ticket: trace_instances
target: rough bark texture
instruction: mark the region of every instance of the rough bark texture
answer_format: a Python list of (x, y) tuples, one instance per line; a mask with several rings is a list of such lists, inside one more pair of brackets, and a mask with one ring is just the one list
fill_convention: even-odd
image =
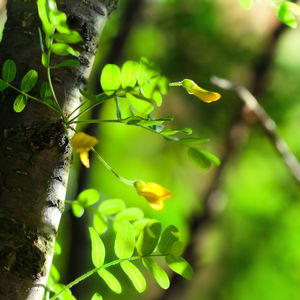
[[(64, 208), (64, 201), (66, 186), (71, 159), (71, 149), (61, 121), (57, 115), (41, 104), (30, 101), (24, 111), (19, 114), (15, 113), (12, 108), (13, 101), (17, 94), (12, 89), (6, 89), (0, 96), (0, 235), (0, 299), (9, 300), (42, 299), (52, 259), (54, 242), (60, 218)], [(77, 88), (83, 85), (89, 73), (98, 42), (98, 38), (107, 16), (116, 4), (116, 0), (57, 0), (58, 7), (67, 14), (70, 27), (80, 32), (85, 41), (76, 47), (81, 53), (80, 57), (81, 65), (75, 68), (64, 68), (53, 72), (54, 88), (66, 114), (71, 111), (79, 104), (80, 98)], [(41, 52), (39, 44), (37, 27), (41, 25), (37, 15), (36, 0), (9, 0), (7, 6), (7, 21), (0, 46), (0, 62), (1, 66), (7, 58), (13, 59), (17, 65), (17, 78), (13, 81), (14, 85), (19, 86), (21, 79), (29, 69), (37, 69), (39, 76), (39, 83), (31, 94), (38, 97), (40, 84), (47, 79), (45, 70), (41, 65)], [(54, 63), (59, 62), (61, 58), (54, 57)]]

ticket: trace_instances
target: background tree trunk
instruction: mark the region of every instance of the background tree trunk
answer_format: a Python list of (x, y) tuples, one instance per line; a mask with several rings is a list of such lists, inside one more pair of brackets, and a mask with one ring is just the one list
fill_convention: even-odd
[[(24, 111), (18, 115), (12, 110), (13, 101), (17, 95), (13, 90), (7, 89), (1, 93), (0, 108), (0, 271), (0, 299), (12, 299), (16, 300), (33, 299), (42, 299), (52, 259), (54, 243), (60, 218), (64, 208), (64, 200), (71, 158), (71, 150), (68, 139), (61, 121), (57, 115), (44, 106), (30, 101)], [(80, 98), (77, 88), (84, 84), (90, 70), (99, 36), (107, 16), (116, 7), (116, 0), (91, 0), (87, 1), (77, 0), (57, 0), (58, 7), (67, 14), (70, 27), (79, 31), (84, 40), (77, 48), (81, 53), (80, 57), (81, 65), (75, 68), (61, 69), (53, 72), (54, 89), (65, 113), (72, 111), (79, 104)], [(39, 75), (39, 81), (37, 86), (32, 92), (32, 96), (39, 96), (39, 88), (42, 82), (46, 80), (46, 71), (41, 65), (41, 53), (37, 28), (40, 24), (37, 13), (36, 1), (14, 0), (9, 0), (7, 4), (7, 20), (3, 34), (3, 39), (0, 45), (0, 59), (1, 67), (6, 59), (13, 59), (17, 65), (17, 77), (13, 83), (18, 87), (22, 78), (30, 68), (37, 70)], [(54, 63), (58, 62), (59, 58), (54, 57)]]

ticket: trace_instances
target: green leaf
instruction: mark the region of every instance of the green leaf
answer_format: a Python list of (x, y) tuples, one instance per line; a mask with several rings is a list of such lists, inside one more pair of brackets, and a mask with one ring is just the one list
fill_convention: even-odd
[(152, 220), (146, 224), (139, 236), (136, 245), (136, 247), (138, 254), (142, 256), (150, 254), (153, 252), (158, 242), (160, 236), (161, 228), (161, 224), (156, 220)]
[(167, 264), (172, 270), (180, 275), (185, 278), (189, 280), (191, 280), (193, 276), (193, 270), (189, 263), (183, 258), (181, 257), (176, 257), (172, 255), (169, 255), (165, 257), (165, 259)]
[(299, 4), (291, 2), (290, 3), (289, 1), (285, 3), (286, 5), (292, 13), (296, 15), (300, 15), (300, 8)]
[[(52, 9), (49, 13), (49, 18), (51, 23), (53, 23), (56, 29), (61, 33), (65, 34), (69, 34), (71, 31), (68, 27), (67, 23), (66, 22), (67, 18), (66, 14), (56, 9)], [(54, 3), (56, 2), (51, 0), (54, 5), (57, 5)]]
[(80, 203), (77, 201), (73, 201), (72, 204), (72, 211), (74, 216), (78, 218), (80, 218), (84, 213), (84, 209), (81, 204), (82, 203)]
[(55, 240), (55, 245), (54, 249), (55, 255), (60, 255), (61, 253), (61, 248), (60, 244), (56, 241)]
[(0, 80), (0, 91), (1, 91), (5, 90), (8, 86), (7, 82), (6, 82), (1, 79)]
[(101, 239), (96, 231), (91, 227), (89, 227), (89, 231), (91, 239), (92, 251), (92, 261), (94, 266), (96, 267), (100, 267), (103, 265), (105, 257), (105, 247)]
[(94, 228), (100, 235), (106, 232), (108, 227), (106, 220), (100, 215), (98, 214), (94, 214), (93, 217), (93, 226)]
[(57, 42), (69, 44), (70, 43), (77, 43), (82, 41), (83, 40), (79, 33), (76, 31), (71, 31), (70, 33), (66, 34), (62, 33), (58, 33), (54, 34), (54, 40)]
[(101, 214), (108, 215), (112, 215), (120, 212), (124, 210), (125, 208), (125, 204), (123, 200), (119, 199), (110, 199), (102, 202), (99, 206), (99, 211)]
[(164, 270), (151, 258), (149, 257), (145, 257), (147, 258), (143, 258), (142, 261), (145, 267), (151, 272), (155, 279), (158, 284), (164, 289), (168, 289), (170, 285), (170, 282), (168, 276)]
[(241, 6), (245, 9), (251, 9), (251, 8), (253, 4), (253, 0), (239, 0)]
[(133, 225), (135, 233), (135, 237), (137, 238), (140, 234), (148, 222), (154, 221), (152, 220), (154, 219), (144, 218), (139, 220), (138, 220), (133, 223)]
[(53, 24), (50, 23), (48, 16), (47, 9), (48, 7), (47, 0), (38, 0), (37, 3), (38, 9), (38, 13), (43, 25), (43, 29), (46, 34), (50, 36), (52, 35), (54, 31), (54, 27)]
[(146, 100), (142, 99), (140, 99), (136, 97), (129, 93), (126, 93), (126, 97), (134, 107), (137, 111), (143, 114), (148, 114), (152, 112), (154, 108), (153, 104), (150, 102)]
[(42, 58), (41, 59), (42, 65), (46, 68), (48, 68), (49, 64), (48, 66), (48, 55), (46, 53), (42, 53)]
[(16, 75), (16, 65), (14, 61), (9, 59), (4, 62), (2, 70), (2, 77), (4, 81), (9, 82), (13, 81)]
[(121, 80), (122, 88), (131, 87), (133, 88), (136, 85), (139, 67), (139, 65), (137, 62), (131, 61), (126, 61), (123, 65), (121, 69)]
[(133, 221), (140, 219), (144, 217), (144, 214), (142, 210), (138, 208), (134, 208), (134, 207), (132, 208), (128, 208), (121, 212), (116, 216), (116, 221), (118, 221), (120, 222), (124, 220)]
[(297, 22), (292, 10), (287, 2), (285, 2), (280, 5), (277, 11), (278, 18), (285, 24), (290, 27), (292, 28), (296, 28), (297, 26)]
[(106, 92), (107, 95), (112, 95), (115, 91), (119, 89), (121, 84), (121, 72), (120, 68), (116, 65), (112, 64), (107, 64), (103, 69), (101, 74), (100, 81), (102, 89)]
[(192, 129), (190, 128), (184, 128), (182, 129), (166, 129), (160, 132), (163, 135), (170, 136), (168, 135), (173, 135), (179, 133), (183, 133), (188, 135), (192, 134)]
[[(66, 289), (63, 293), (59, 295), (58, 299), (63, 300), (76, 300), (76, 299), (72, 294), (70, 289)], [(51, 285), (52, 290), (56, 293), (60, 292), (61, 290), (65, 288), (65, 285), (59, 283), (55, 283)]]
[(162, 103), (162, 97), (160, 93), (161, 92), (155, 91), (154, 90), (152, 97), (152, 98), (156, 103), (157, 106), (160, 107)]
[(40, 95), (43, 100), (47, 99), (52, 98), (52, 92), (50, 86), (48, 82), (43, 82), (40, 89)]
[(18, 113), (22, 112), (24, 109), (27, 103), (27, 96), (26, 96), (22, 94), (21, 94), (17, 96), (14, 102), (13, 107), (14, 111)]
[(21, 85), (20, 89), (24, 92), (28, 92), (33, 89), (33, 88), (36, 84), (38, 79), (38, 73), (34, 70), (29, 70), (22, 79), (21, 84)]
[(144, 277), (137, 267), (135, 265), (128, 261), (124, 261), (120, 263), (120, 265), (121, 267), (131, 281), (138, 292), (141, 293), (145, 291), (146, 287), (146, 281)]
[(62, 67), (71, 67), (76, 66), (80, 64), (79, 60), (75, 59), (68, 59), (70, 60), (66, 60), (61, 63), (50, 67), (52, 69), (54, 69)]
[(100, 294), (96, 292), (97, 293), (94, 293), (91, 299), (92, 300), (103, 300), (103, 298)]
[(205, 143), (205, 142), (209, 142), (211, 140), (207, 138), (194, 138), (190, 137), (192, 138), (183, 138), (179, 140), (180, 143), (191, 146), (198, 144)]
[(59, 272), (55, 266), (56, 265), (52, 264), (50, 270), (50, 275), (53, 279), (54, 281), (58, 282), (60, 280), (60, 276)]
[(177, 228), (173, 225), (170, 225), (164, 230), (161, 236), (158, 246), (158, 250), (163, 254), (171, 254), (172, 252), (172, 248), (175, 242), (177, 242), (179, 239), (179, 232)]
[(143, 58), (141, 58), (138, 71), (138, 83), (141, 87), (142, 86), (146, 83), (147, 77), (147, 66), (149, 63), (147, 59)]
[(217, 157), (210, 153), (206, 151), (197, 149), (195, 148), (189, 148), (188, 153), (189, 157), (193, 163), (202, 169), (208, 169), (211, 165), (213, 163), (219, 166), (220, 165), (220, 161)]
[(163, 76), (161, 76), (158, 81), (157, 84), (159, 91), (164, 95), (166, 95), (168, 93), (169, 87), (169, 82), (167, 78)]
[(119, 281), (118, 280), (114, 275), (105, 269), (100, 269), (99, 271), (98, 269), (98, 274), (105, 282), (112, 291), (118, 294), (119, 294), (122, 292), (122, 288)]
[(60, 43), (55, 43), (51, 45), (51, 48), (52, 52), (58, 55), (62, 56), (66, 56), (70, 54), (70, 55), (77, 56), (77, 58), (80, 54), (79, 52), (75, 50), (70, 46), (66, 44)]
[(117, 230), (115, 242), (114, 249), (117, 257), (121, 259), (126, 258), (130, 258), (133, 254), (135, 246), (135, 235), (133, 226), (129, 221), (125, 220), (124, 220), (119, 225)]
[(83, 191), (78, 195), (78, 196), (76, 200), (80, 203), (81, 203), (83, 207), (88, 207), (92, 205), (98, 201), (100, 197), (99, 192), (95, 189), (87, 189)]
[(83, 96), (89, 100), (92, 101), (99, 103), (103, 102), (109, 99), (110, 99), (107, 95), (103, 93), (101, 94), (95, 95), (87, 91), (80, 89), (79, 90), (80, 92), (82, 96)]

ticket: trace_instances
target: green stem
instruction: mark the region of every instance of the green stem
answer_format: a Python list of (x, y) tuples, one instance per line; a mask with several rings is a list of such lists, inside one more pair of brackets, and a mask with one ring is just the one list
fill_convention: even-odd
[[(114, 119), (108, 120), (110, 119), (104, 120), (98, 120), (92, 119), (90, 120), (80, 120), (74, 121), (70, 124), (77, 124), (84, 123), (82, 124), (88, 123), (86, 124), (93, 123), (120, 123), (124, 124), (121, 121), (123, 120), (112, 120)], [(68, 124), (70, 125), (69, 122)]]
[(58, 114), (60, 115), (60, 113), (56, 108), (45, 102), (35, 97), (30, 95), (15, 87), (9, 83), (7, 83), (9, 87), (15, 90), (21, 94), (25, 95), (27, 97), (44, 105), (45, 105), (54, 111)]
[(171, 87), (176, 86), (180, 86), (181, 88), (183, 81), (181, 81), (179, 82), (169, 83), (170, 88)]
[(55, 299), (65, 291), (68, 289), (72, 288), (73, 286), (77, 284), (81, 281), (89, 277), (101, 269), (105, 269), (109, 267), (120, 263), (124, 261), (132, 261), (140, 259), (144, 257), (155, 257), (166, 256), (162, 254), (151, 254), (153, 255), (138, 256), (134, 256), (130, 258), (121, 259), (115, 260), (111, 262), (101, 266), (102, 267), (97, 267), (87, 272), (74, 280), (67, 285), (60, 291), (52, 297), (51, 296), (50, 300), (54, 300)]
[(83, 106), (89, 102), (90, 101), (92, 100), (87, 100), (89, 101), (84, 101), (71, 112), (68, 116), (69, 119), (77, 110), (78, 110)]
[(114, 171), (110, 166), (102, 157), (95, 149), (95, 148), (92, 147), (91, 150), (95, 153), (97, 157), (100, 161), (106, 168), (108, 170), (114, 174), (120, 181), (128, 185), (133, 186), (134, 186), (134, 184), (135, 180), (129, 180), (121, 176)]
[[(50, 47), (48, 53), (47, 70), (47, 76), (51, 91), (55, 102), (58, 110), (63, 120), (64, 125), (65, 124), (67, 123), (63, 112), (61, 106), (60, 106), (55, 93), (52, 82), (50, 70), (50, 62), (51, 50), (51, 46)], [(50, 45), (52, 45), (53, 39), (51, 39), (50, 44)]]

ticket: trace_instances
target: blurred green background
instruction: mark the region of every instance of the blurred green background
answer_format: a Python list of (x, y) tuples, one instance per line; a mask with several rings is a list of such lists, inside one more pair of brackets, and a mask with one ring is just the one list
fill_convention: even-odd
[[(147, 281), (148, 287), (145, 294), (140, 295), (133, 288), (127, 278), (122, 275), (123, 294), (114, 295), (96, 275), (73, 289), (79, 299), (89, 299), (96, 289), (107, 299), (201, 299), (205, 300), (224, 299), (250, 300), (255, 299), (271, 300), (300, 299), (300, 219), (299, 186), (276, 151), (274, 146), (254, 117), (242, 108), (242, 102), (233, 92), (223, 91), (210, 83), (210, 76), (215, 75), (243, 84), (257, 95), (259, 101), (276, 123), (280, 133), (296, 156), (300, 157), (299, 123), (300, 119), (300, 48), (299, 29), (292, 30), (279, 24), (275, 9), (266, 1), (255, 3), (250, 12), (242, 9), (237, 0), (130, 0), (120, 1), (118, 9), (110, 16), (101, 38), (95, 68), (89, 84), (91, 90), (98, 90), (99, 72), (105, 63), (121, 64), (129, 59), (138, 61), (143, 56), (159, 65), (162, 73), (172, 82), (190, 78), (204, 88), (220, 92), (223, 96), (219, 102), (206, 104), (179, 88), (172, 88), (155, 116), (174, 116), (173, 128), (192, 127), (194, 137), (210, 138), (210, 142), (203, 144), (203, 149), (211, 152), (221, 158), (223, 165), (206, 171), (200, 170), (189, 161), (186, 149), (142, 129), (123, 125), (102, 125), (96, 129), (99, 140), (98, 150), (117, 172), (127, 178), (158, 182), (172, 191), (174, 197), (166, 201), (164, 210), (159, 212), (152, 210), (144, 199), (136, 194), (135, 190), (121, 183), (98, 162), (94, 159), (86, 181), (76, 184), (82, 170), (76, 156), (71, 173), (67, 199), (73, 200), (83, 188), (97, 188), (101, 194), (101, 199), (123, 198), (128, 206), (142, 207), (146, 216), (159, 219), (165, 228), (168, 224), (174, 224), (181, 230), (184, 242), (193, 254), (185, 258), (193, 264), (195, 276), (191, 282), (176, 281), (170, 292), (162, 291), (150, 276)], [(59, 234), (59, 240), (63, 247), (63, 254), (54, 260), (62, 275), (62, 282), (67, 283), (90, 268), (90, 243), (86, 224), (92, 222), (88, 214), (79, 220), (71, 216), (70, 210), (66, 208)], [(102, 119), (110, 118), (114, 110), (114, 103), (107, 103), (99, 113)], [(112, 234), (108, 232), (103, 237), (111, 258), (113, 246)], [(208, 206), (210, 214), (202, 218)], [(114, 267), (113, 272), (121, 272), (119, 267)], [(192, 229), (191, 222), (196, 222), (197, 227)], [(82, 225), (80, 230), (74, 222)]]

